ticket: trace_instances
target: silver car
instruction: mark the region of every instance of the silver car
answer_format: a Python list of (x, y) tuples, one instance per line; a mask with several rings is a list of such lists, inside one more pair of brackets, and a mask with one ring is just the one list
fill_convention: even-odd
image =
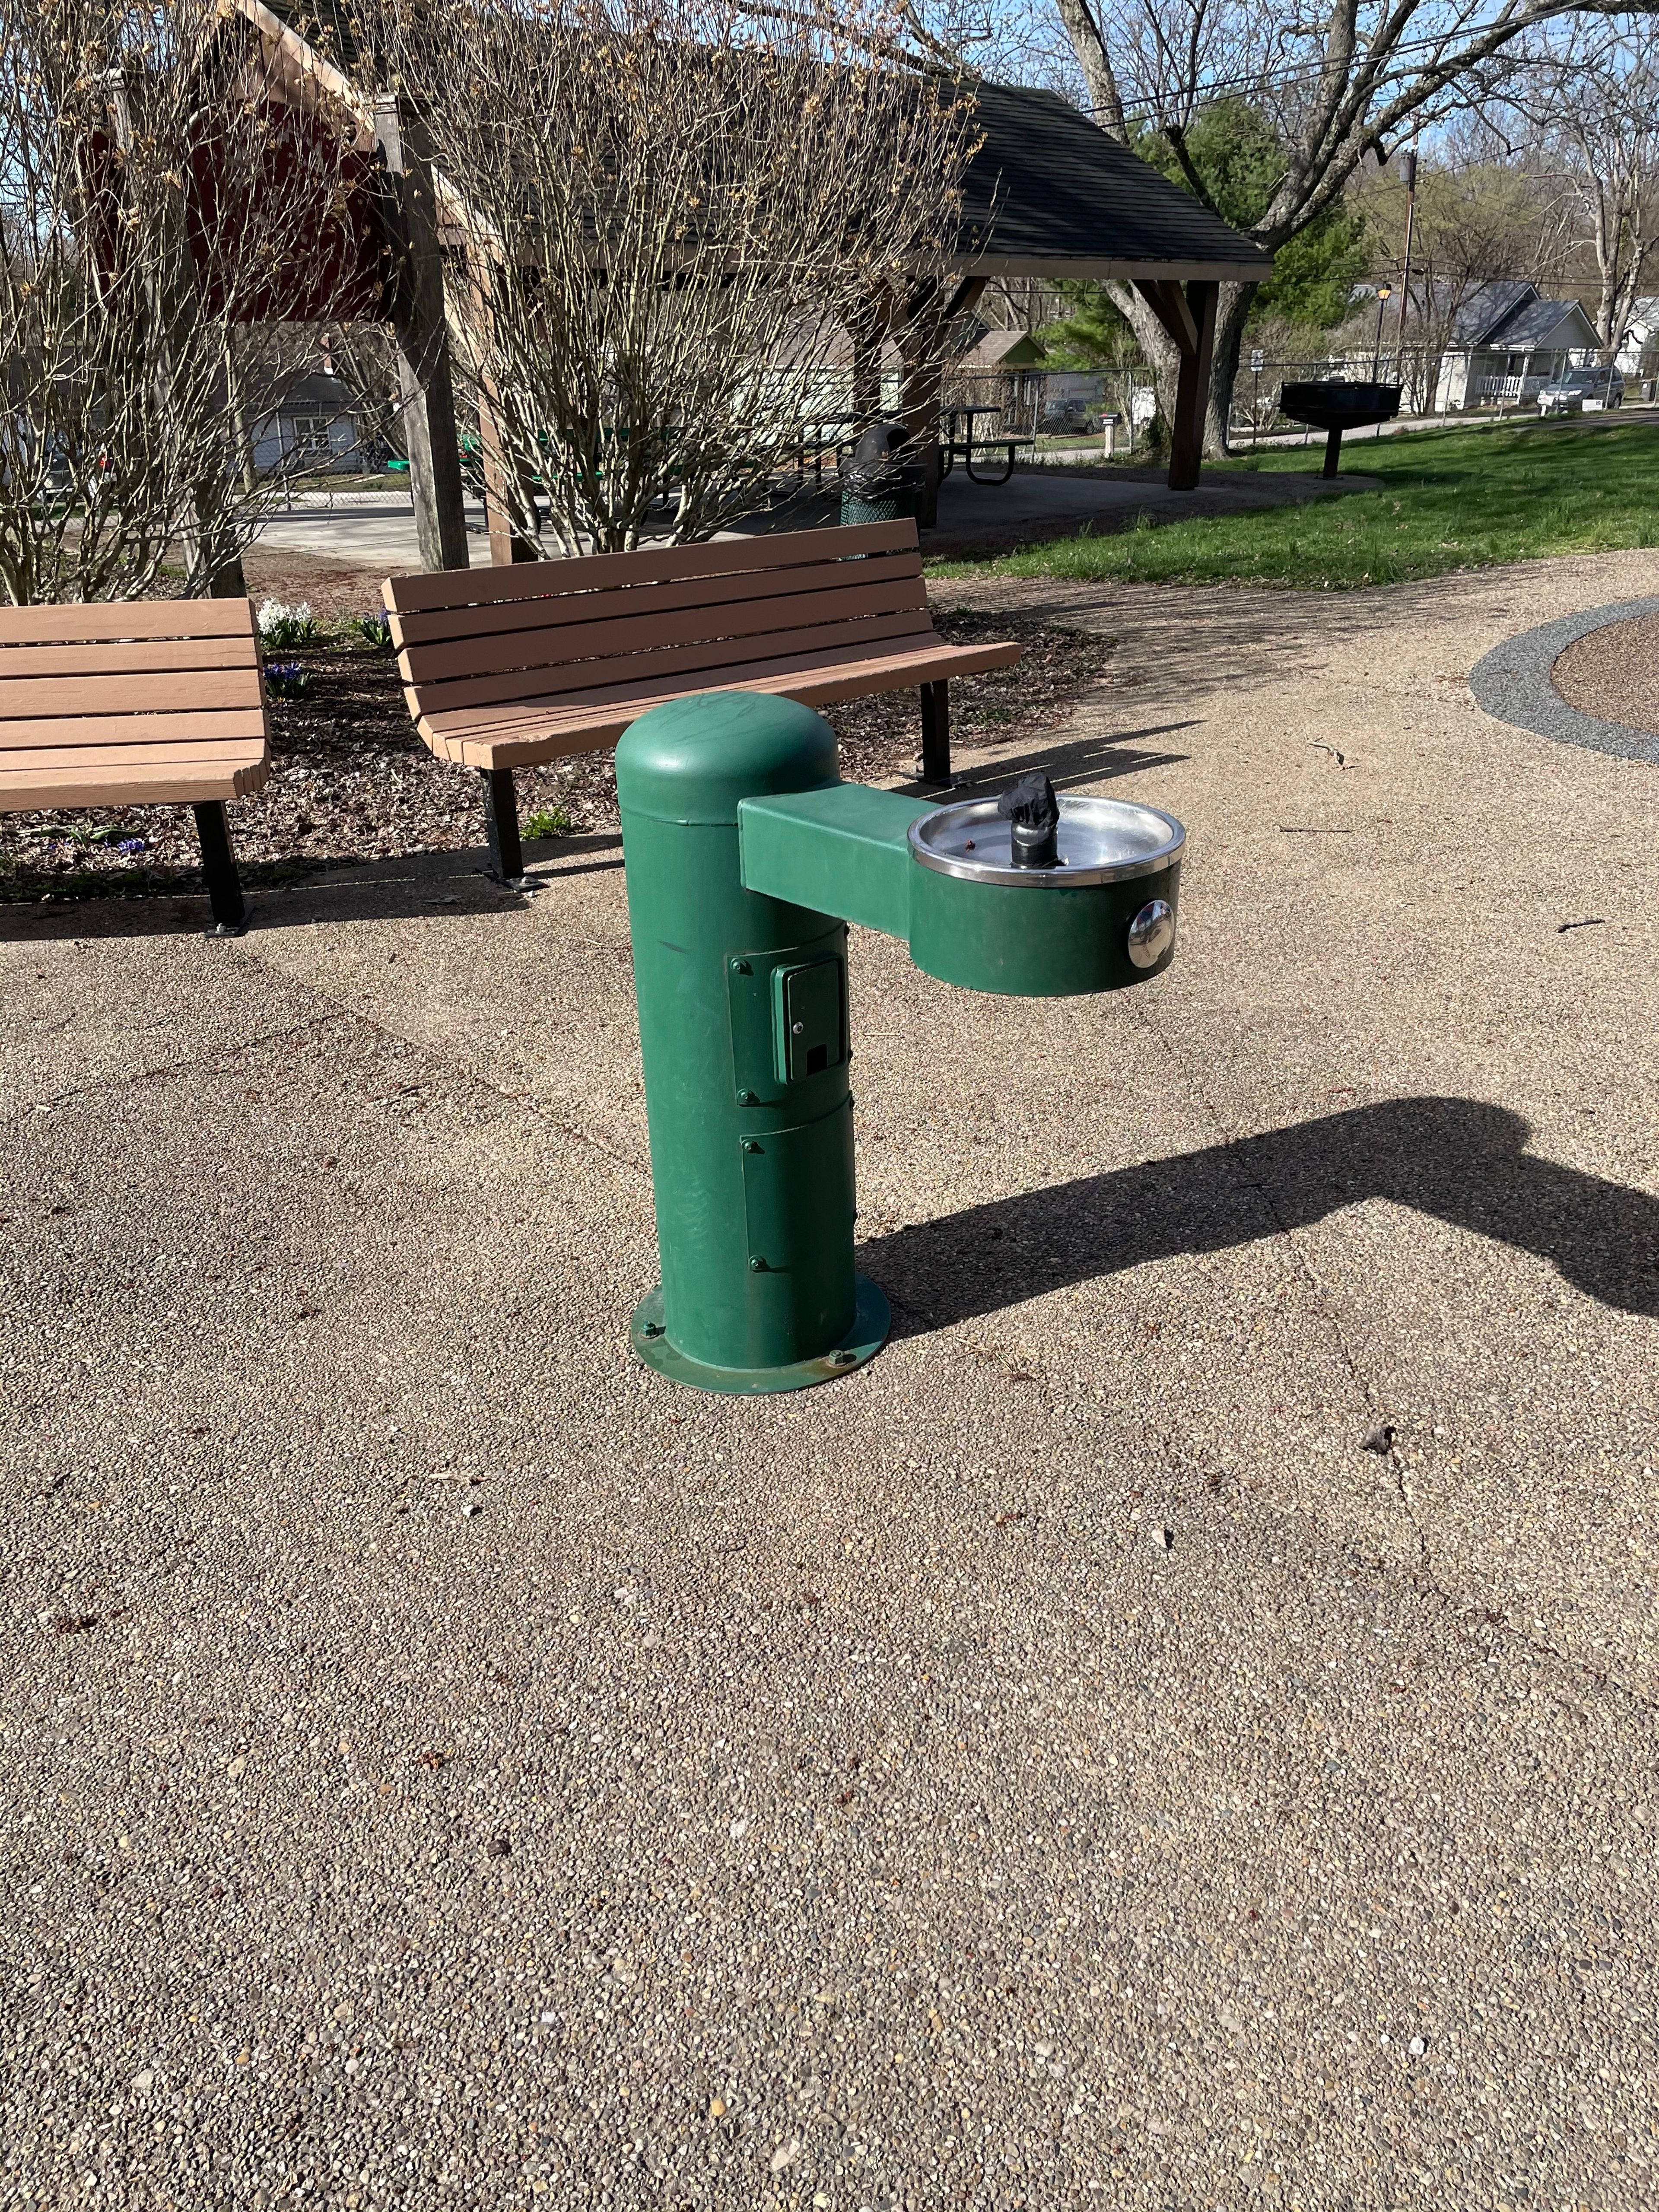
[(1575, 368), (1543, 386), (1537, 396), (1540, 415), (1582, 410), (1586, 400), (1613, 409), (1623, 404), (1625, 386), (1622, 374), (1616, 368), (1607, 366)]

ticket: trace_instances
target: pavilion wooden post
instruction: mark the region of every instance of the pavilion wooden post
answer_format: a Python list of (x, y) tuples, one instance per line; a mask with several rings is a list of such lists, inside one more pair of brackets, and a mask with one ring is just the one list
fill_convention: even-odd
[(943, 323), (938, 314), (923, 309), (907, 319), (900, 394), (900, 416), (921, 459), (924, 476), (918, 497), (916, 520), (920, 528), (935, 526), (943, 459), (939, 437), (943, 371), (942, 354)]
[(1203, 448), (1204, 423), (1214, 343), (1219, 288), (1218, 282), (1194, 280), (1184, 287), (1172, 280), (1136, 279), (1137, 287), (1177, 348), (1179, 357), (1178, 384), (1167, 483), (1171, 490), (1191, 490), (1199, 484)]
[(535, 511), (533, 489), (503, 441), (499, 426), (501, 410), (499, 389), (486, 367), (494, 343), (493, 294), (489, 258), (482, 251), (469, 263), (467, 318), (480, 368), (479, 442), (490, 565), (537, 561), (542, 557), (538, 546), (522, 534), (514, 520), (528, 507), (533, 521)]
[(860, 431), (878, 418), (881, 406), (882, 381), (881, 351), (889, 329), (890, 309), (886, 301), (870, 295), (849, 318), (848, 331), (852, 351), (851, 409)]
[(407, 445), (417, 538), (422, 567), (430, 571), (465, 568), (470, 562), (434, 189), (425, 137), (407, 105), (387, 94), (374, 101), (374, 129), (400, 216), (401, 253), (391, 319), (398, 356), (401, 421)]

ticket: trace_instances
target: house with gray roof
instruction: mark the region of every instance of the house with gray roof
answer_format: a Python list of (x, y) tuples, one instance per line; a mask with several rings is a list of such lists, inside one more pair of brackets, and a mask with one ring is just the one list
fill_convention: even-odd
[(1599, 349), (1598, 331), (1577, 299), (1547, 300), (1529, 281), (1506, 279), (1487, 282), (1455, 304), (1442, 290), (1431, 302), (1431, 315), (1448, 334), (1441, 354), (1433, 411), (1462, 411), (1494, 404), (1524, 404), (1569, 368), (1595, 360)]

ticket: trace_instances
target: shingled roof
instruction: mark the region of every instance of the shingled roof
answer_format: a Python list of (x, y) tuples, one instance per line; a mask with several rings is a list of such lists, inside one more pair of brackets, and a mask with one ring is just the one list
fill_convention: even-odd
[[(1256, 283), (1271, 275), (1273, 258), (1097, 126), (1060, 95), (1039, 89), (981, 83), (975, 87), (976, 127), (983, 139), (965, 177), (960, 261), (977, 275), (1185, 281), (1233, 278)], [(349, 0), (238, 0), (243, 13), (268, 29), (301, 36), (324, 60), (349, 70), (357, 55)]]
[(983, 275), (1262, 281), (1272, 273), (1272, 258), (1099, 128), (1059, 94), (1032, 88), (982, 84), (975, 92), (983, 144), (971, 162), (965, 185), (963, 257)]

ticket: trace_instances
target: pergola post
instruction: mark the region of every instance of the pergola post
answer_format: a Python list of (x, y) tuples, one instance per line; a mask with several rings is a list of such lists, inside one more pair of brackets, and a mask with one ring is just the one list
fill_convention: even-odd
[(889, 329), (889, 307), (874, 297), (866, 297), (850, 315), (848, 326), (851, 349), (851, 408), (860, 430), (874, 422), (880, 414), (882, 383), (882, 348)]
[(422, 567), (428, 570), (465, 568), (470, 561), (434, 191), (423, 135), (407, 106), (392, 94), (375, 100), (374, 128), (400, 215), (400, 258), (391, 319), (398, 357), (400, 416), (407, 446), (417, 539)]
[(1177, 349), (1180, 362), (1167, 483), (1170, 490), (1192, 490), (1199, 485), (1203, 452), (1204, 426), (1214, 344), (1219, 287), (1215, 280), (1195, 280), (1182, 287), (1177, 281), (1136, 279), (1137, 287)]
[(922, 464), (922, 481), (917, 501), (918, 527), (930, 527), (935, 525), (943, 461), (939, 435), (943, 372), (942, 354), (943, 323), (937, 314), (925, 309), (909, 317), (904, 338), (899, 413)]

